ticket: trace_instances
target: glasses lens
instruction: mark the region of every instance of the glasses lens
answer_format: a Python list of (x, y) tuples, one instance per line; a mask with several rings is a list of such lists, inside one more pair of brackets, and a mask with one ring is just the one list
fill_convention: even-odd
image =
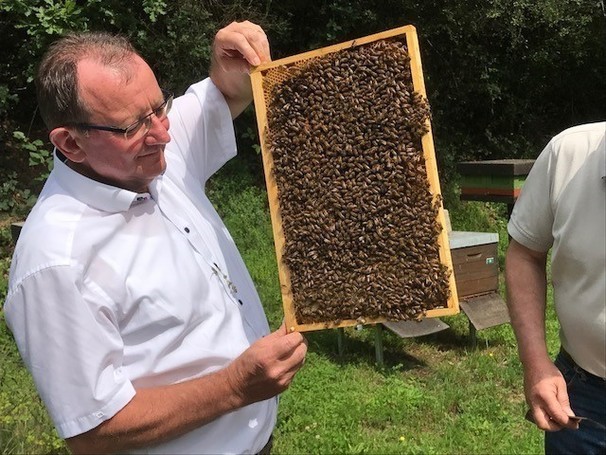
[(134, 124), (126, 128), (124, 135), (126, 139), (131, 139), (137, 136), (141, 136), (147, 134), (151, 128), (152, 124), (152, 116), (156, 116), (160, 120), (164, 119), (172, 107), (173, 95), (168, 92), (163, 91), (165, 99), (161, 106), (160, 106), (151, 113)]
[(166, 101), (166, 103), (164, 107), (164, 115), (167, 115), (170, 111), (171, 110), (174, 96), (172, 95), (173, 94), (169, 95)]
[[(140, 120), (134, 124), (130, 125), (125, 131), (124, 135), (125, 135), (126, 139), (131, 139), (136, 136), (142, 131), (144, 135), (150, 129), (151, 125), (151, 120), (150, 116)], [(145, 128), (141, 128), (144, 126), (145, 124)]]
[(173, 95), (167, 95), (164, 102), (154, 113), (157, 117), (161, 120), (168, 114), (172, 106)]

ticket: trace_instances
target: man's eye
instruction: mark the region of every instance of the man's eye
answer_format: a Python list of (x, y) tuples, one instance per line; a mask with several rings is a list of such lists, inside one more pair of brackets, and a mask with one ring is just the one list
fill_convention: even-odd
[(126, 134), (130, 136), (134, 134), (140, 129), (144, 122), (142, 121), (140, 121), (135, 124), (127, 128)]

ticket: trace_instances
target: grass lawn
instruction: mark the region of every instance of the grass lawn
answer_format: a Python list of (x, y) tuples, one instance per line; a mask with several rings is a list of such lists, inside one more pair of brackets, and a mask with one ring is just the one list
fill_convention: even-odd
[[(384, 367), (378, 367), (375, 360), (375, 328), (369, 325), (361, 330), (349, 328), (344, 329), (344, 354), (338, 354), (337, 329), (307, 333), (309, 352), (306, 363), (288, 390), (282, 393), (273, 453), (296, 454), (367, 453), (374, 454), (521, 454), (542, 453), (542, 433), (523, 419), (525, 406), (522, 388), (522, 375), (511, 326), (503, 325), (478, 332), (478, 349), (472, 349), (469, 341), (467, 317), (463, 314), (442, 318), (451, 328), (433, 335), (411, 339), (402, 339), (387, 331), (383, 331)], [(222, 214), (247, 263), (265, 306), (272, 328), (277, 328), (283, 318), (275, 254), (265, 192), (260, 184), (261, 172), (257, 161), (239, 158), (228, 165), (211, 183), (209, 193)], [(39, 454), (67, 452), (63, 442), (59, 440), (24, 368), (0, 312), (0, 454)], [(501, 269), (507, 238), (502, 212), (498, 207), (477, 203), (463, 203), (449, 209), (454, 230), (498, 232), (500, 237), (499, 254)], [(4, 301), (11, 249), (9, 216), (0, 220), (0, 301)], [(558, 350), (557, 327), (551, 304), (548, 316), (548, 337), (551, 354)]]

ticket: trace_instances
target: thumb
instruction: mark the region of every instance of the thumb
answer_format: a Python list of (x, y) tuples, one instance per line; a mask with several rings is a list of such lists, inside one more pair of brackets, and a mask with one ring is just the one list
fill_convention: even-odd
[(277, 338), (285, 336), (288, 334), (285, 323), (283, 321), (280, 327), (276, 330), (265, 337), (266, 338)]
[(564, 387), (559, 387), (557, 393), (557, 399), (559, 402), (563, 412), (564, 412), (569, 416), (574, 416), (575, 414), (571, 408), (567, 389), (564, 385)]
[(286, 336), (288, 333), (285, 321), (283, 320), (280, 326), (276, 331), (275, 333), (280, 335), (281, 336)]

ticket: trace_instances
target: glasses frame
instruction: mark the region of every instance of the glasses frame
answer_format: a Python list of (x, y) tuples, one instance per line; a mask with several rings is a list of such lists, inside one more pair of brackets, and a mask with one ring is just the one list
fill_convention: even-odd
[(123, 134), (126, 140), (132, 139), (140, 130), (143, 125), (145, 128), (143, 135), (147, 134), (151, 128), (152, 123), (151, 118), (154, 115), (160, 119), (163, 119), (170, 111), (174, 97), (172, 93), (164, 89), (161, 89), (164, 99), (161, 105), (148, 114), (140, 118), (124, 128), (113, 126), (98, 125), (79, 122), (72, 122), (65, 125), (66, 126), (76, 127), (87, 130), (93, 129), (94, 130), (107, 131), (119, 134)]

